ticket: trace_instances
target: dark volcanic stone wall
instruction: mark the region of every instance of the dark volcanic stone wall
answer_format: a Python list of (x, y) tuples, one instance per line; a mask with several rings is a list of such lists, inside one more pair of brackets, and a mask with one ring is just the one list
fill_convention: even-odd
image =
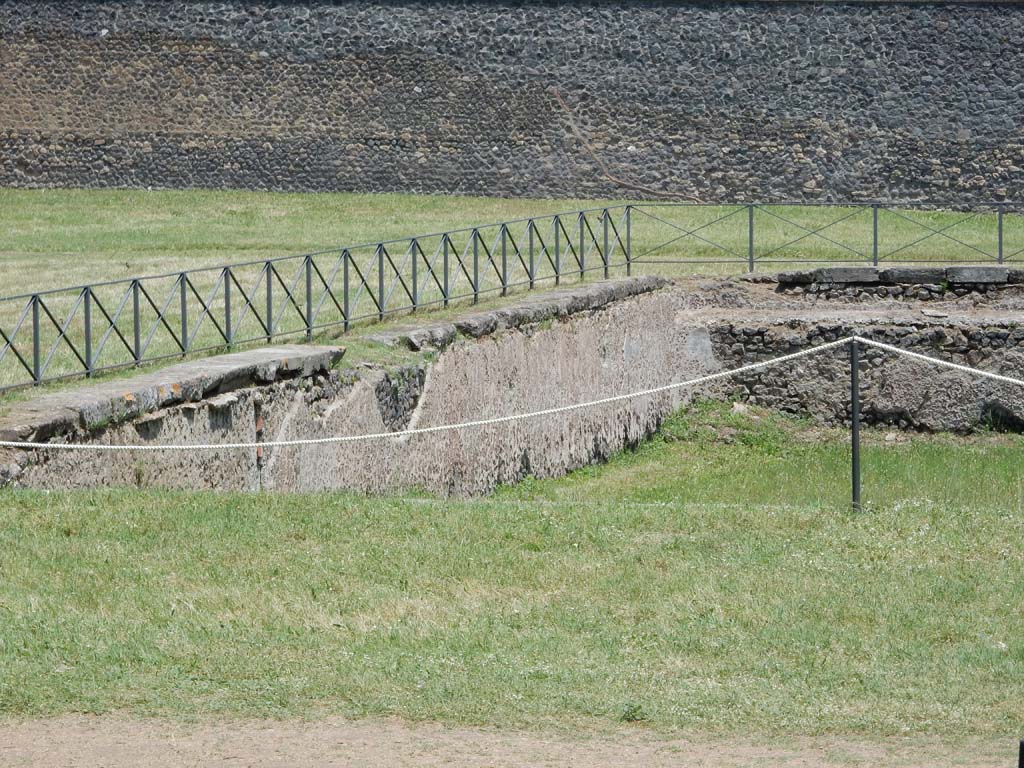
[(1024, 198), (1024, 6), (1016, 4), (620, 2), (240, 2), (42, 2), (0, 1), (0, 184), (8, 186), (242, 187), (299, 190), (392, 190), (537, 196), (694, 197), (703, 199), (922, 199), (956, 201)]

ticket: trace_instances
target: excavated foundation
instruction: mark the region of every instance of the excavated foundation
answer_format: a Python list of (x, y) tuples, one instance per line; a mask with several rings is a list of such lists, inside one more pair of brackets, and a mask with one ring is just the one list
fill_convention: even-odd
[[(335, 347), (300, 346), (265, 348), (182, 364), (132, 378), (34, 398), (11, 406), (0, 417), (0, 440), (147, 445), (253, 442), (257, 447), (203, 451), (108, 452), (10, 449), (0, 452), (0, 483), (51, 488), (114, 486), (299, 491), (345, 488), (373, 492), (415, 489), (450, 495), (476, 495), (529, 476), (552, 477), (601, 460), (650, 436), (667, 416), (692, 397), (735, 397), (832, 423), (843, 422), (849, 411), (849, 362), (846, 350), (832, 350), (714, 384), (516, 422), (363, 442), (277, 447), (264, 443), (403, 430), (539, 410), (657, 386), (768, 359), (856, 333), (944, 359), (1017, 376), (1024, 374), (1024, 292), (1007, 271), (968, 275), (974, 282), (899, 283), (877, 272), (826, 270), (770, 278), (665, 281), (640, 277), (531, 296), (494, 311), (469, 313), (451, 322), (382, 327), (360, 341), (361, 348), (379, 348), (401, 361), (375, 365)], [(968, 431), (982, 425), (1013, 429), (1024, 425), (1024, 390), (945, 371), (871, 349), (863, 355), (861, 382), (865, 418), (912, 429)]]

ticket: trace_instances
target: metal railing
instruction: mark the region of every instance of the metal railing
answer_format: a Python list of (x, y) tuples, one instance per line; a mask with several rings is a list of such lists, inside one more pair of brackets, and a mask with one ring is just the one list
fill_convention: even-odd
[(381, 320), (391, 314), (479, 299), (547, 281), (581, 280), (594, 271), (607, 278), (614, 267), (629, 270), (630, 207), (618, 206), (569, 212), (327, 250), (313, 253), (42, 291), (0, 299), (0, 391), (125, 368), (150, 362), (292, 336), (312, 337), (332, 327), (344, 331), (360, 321)]
[[(1018, 260), (1024, 253), (1024, 203), (1005, 202), (964, 204), (943, 211), (928, 203), (741, 203), (720, 205), (692, 203), (650, 203), (632, 206), (635, 229), (645, 243), (649, 228), (659, 229), (664, 237), (632, 254), (632, 264), (737, 264), (753, 272), (759, 264), (825, 263), (852, 262), (878, 266), (888, 263), (947, 263), (980, 262), (1002, 264)], [(666, 251), (686, 247), (685, 255), (666, 256)]]
[(263, 260), (35, 292), (0, 299), (0, 391), (130, 367), (150, 362), (293, 336), (309, 339), (328, 329), (348, 330), (352, 324), (424, 308), (506, 294), (511, 290), (581, 280), (595, 271), (605, 278), (656, 265), (726, 264), (753, 271), (758, 264), (964, 262), (1010, 263), (1024, 255), (1024, 205), (1011, 203), (981, 204), (943, 212), (924, 205), (845, 204), (823, 205), (741, 203), (733, 204), (644, 203), (580, 210)]

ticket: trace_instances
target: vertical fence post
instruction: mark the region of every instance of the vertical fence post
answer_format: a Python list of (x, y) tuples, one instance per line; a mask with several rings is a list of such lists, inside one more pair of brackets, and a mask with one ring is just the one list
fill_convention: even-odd
[(92, 323), (91, 319), (92, 303), (92, 289), (88, 286), (84, 288), (84, 310), (85, 358), (86, 376), (91, 378), (94, 367), (92, 345)]
[(754, 223), (755, 205), (751, 203), (748, 207), (748, 272), (753, 273), (755, 269), (755, 255), (754, 244), (755, 234)]
[(40, 302), (40, 297), (34, 294), (31, 300), (32, 308), (32, 332), (33, 354), (33, 380), (36, 385), (41, 384), (40, 329), (40, 316), (39, 312)]
[(579, 235), (579, 275), (581, 280), (585, 279), (586, 267), (585, 246), (584, 248), (585, 238), (585, 215), (582, 210), (578, 215)]
[(528, 223), (528, 237), (529, 259), (529, 289), (534, 289), (535, 285), (535, 269), (534, 222), (531, 218)]
[(383, 244), (378, 244), (376, 251), (377, 258), (378, 278), (378, 320), (383, 322), (385, 315), (385, 307), (386, 303), (385, 296), (385, 283), (384, 270), (385, 250)]
[(307, 255), (305, 258), (305, 305), (306, 327), (306, 341), (312, 341), (313, 333), (312, 300), (312, 277), (313, 265), (312, 256)]
[(348, 332), (350, 325), (350, 252), (346, 249), (342, 253), (343, 265), (343, 295), (342, 299), (343, 303), (343, 328), (344, 332)]
[(266, 291), (265, 302), (267, 341), (270, 342), (274, 335), (273, 295), (273, 262), (267, 261), (264, 267), (266, 286)]
[(561, 231), (560, 217), (556, 215), (554, 218), (554, 239), (555, 261), (554, 265), (555, 269), (555, 284), (557, 287), (560, 283), (561, 271), (561, 243), (560, 239)]
[(233, 340), (231, 294), (231, 271), (230, 267), (225, 267), (223, 273), (224, 286), (225, 336), (225, 341), (229, 348), (233, 345)]
[(602, 214), (603, 242), (602, 256), (603, 264), (603, 276), (606, 281), (609, 277), (609, 213), (607, 208), (604, 208)]
[(412, 303), (412, 311), (415, 312), (418, 304), (418, 275), (417, 258), (418, 244), (416, 238), (413, 238), (411, 242), (411, 252), (412, 266), (411, 281)]
[(501, 294), (503, 297), (507, 295), (508, 283), (507, 260), (507, 226), (503, 223), (500, 229), (501, 251)]
[(625, 249), (626, 271), (627, 276), (631, 276), (632, 259), (631, 250), (631, 214), (632, 206), (627, 204), (625, 212), (625, 228), (626, 236)]
[(878, 232), (879, 208), (877, 203), (872, 204), (872, 224), (873, 230), (872, 243), (873, 265), (877, 268), (879, 261), (879, 245)]
[(138, 365), (141, 361), (141, 338), (140, 315), (140, 303), (139, 301), (140, 285), (138, 280), (133, 280), (131, 284), (133, 308), (133, 352), (134, 362)]
[(181, 337), (182, 355), (186, 354), (190, 345), (189, 340), (187, 288), (188, 284), (187, 274), (183, 272), (179, 276), (180, 304), (181, 324)]
[(450, 240), (449, 235), (445, 233), (443, 241), (443, 304), (446, 308), (449, 304), (450, 293), (449, 272), (449, 256)]
[(479, 299), (479, 235), (478, 230), (473, 229), (472, 234), (473, 268), (473, 303), (476, 304)]
[(850, 340), (850, 385), (851, 407), (851, 457), (852, 507), (854, 511), (861, 511), (861, 479), (860, 456), (860, 417), (859, 370), (859, 343), (855, 337)]
[(998, 247), (997, 245), (998, 263), (1000, 264), (1004, 264), (1004, 210), (1005, 206), (1003, 204), (999, 204), (997, 210)]

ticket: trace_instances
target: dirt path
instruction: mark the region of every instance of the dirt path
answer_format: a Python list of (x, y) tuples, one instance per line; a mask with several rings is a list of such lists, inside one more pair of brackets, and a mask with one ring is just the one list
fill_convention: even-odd
[(742, 766), (809, 767), (894, 766), (940, 768), (947, 766), (1002, 767), (1015, 764), (1015, 740), (977, 742), (954, 747), (935, 740), (910, 739), (875, 742), (819, 738), (799, 738), (762, 745), (755, 741), (664, 740), (638, 729), (621, 728), (602, 735), (551, 735), (405, 723), (397, 720), (349, 721), (334, 718), (315, 721), (236, 721), (194, 726), (112, 717), (71, 716), (0, 725), (0, 767), (32, 766), (69, 768), (147, 766), (151, 768), (217, 765), (266, 768), (301, 766), (340, 766), (366, 768), (405, 766), (487, 766), (498, 768), (517, 766), (573, 766), (580, 768), (623, 766), (734, 768)]

